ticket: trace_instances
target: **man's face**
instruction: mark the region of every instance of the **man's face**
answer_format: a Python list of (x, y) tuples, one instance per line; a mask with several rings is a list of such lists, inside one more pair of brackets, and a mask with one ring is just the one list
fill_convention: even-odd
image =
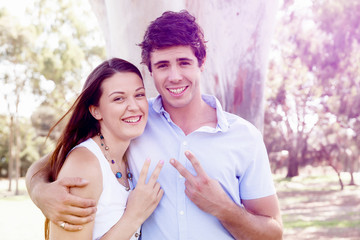
[(152, 70), (152, 75), (154, 79), (155, 86), (161, 96), (162, 96), (164, 108), (168, 111), (174, 108), (181, 108), (189, 106), (190, 103), (198, 103), (195, 101), (201, 101), (200, 84), (200, 79), (203, 68), (198, 66), (198, 61), (193, 52), (190, 46), (176, 46), (152, 51), (150, 58)]

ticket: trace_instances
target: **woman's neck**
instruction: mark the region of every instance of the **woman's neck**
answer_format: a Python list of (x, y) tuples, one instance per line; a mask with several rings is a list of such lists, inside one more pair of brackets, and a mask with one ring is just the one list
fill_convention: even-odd
[(129, 141), (122, 141), (115, 138), (110, 134), (102, 133), (101, 133), (97, 136), (93, 137), (94, 140), (99, 146), (105, 155), (109, 155), (105, 157), (108, 158), (112, 158), (107, 160), (110, 160), (114, 159), (117, 163), (121, 163), (124, 157), (126, 151), (130, 143), (130, 139)]

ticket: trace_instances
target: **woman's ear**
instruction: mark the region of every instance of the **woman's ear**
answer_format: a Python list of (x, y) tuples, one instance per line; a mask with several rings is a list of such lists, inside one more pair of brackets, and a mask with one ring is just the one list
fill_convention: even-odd
[(94, 106), (95, 105), (90, 105), (89, 107), (89, 111), (93, 117), (97, 120), (101, 120), (102, 118), (101, 113), (99, 111), (98, 107)]

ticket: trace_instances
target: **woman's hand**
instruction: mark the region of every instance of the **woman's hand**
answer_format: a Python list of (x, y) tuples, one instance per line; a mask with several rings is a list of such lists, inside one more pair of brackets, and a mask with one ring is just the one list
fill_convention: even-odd
[(150, 177), (148, 182), (146, 184), (146, 179), (148, 171), (150, 164), (150, 159), (146, 159), (141, 171), (137, 184), (134, 190), (130, 193), (127, 201), (127, 205), (126, 210), (124, 214), (131, 218), (136, 222), (141, 225), (152, 213), (155, 209), (159, 203), (163, 195), (164, 191), (160, 187), (160, 185), (157, 181), (159, 175), (162, 168), (164, 164), (163, 160), (159, 161), (155, 169)]

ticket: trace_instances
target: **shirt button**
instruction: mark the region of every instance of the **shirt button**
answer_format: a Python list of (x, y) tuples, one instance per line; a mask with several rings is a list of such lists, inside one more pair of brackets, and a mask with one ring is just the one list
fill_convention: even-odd
[(184, 215), (184, 211), (182, 209), (179, 213), (180, 215)]
[(183, 143), (184, 146), (187, 146), (188, 144), (187, 140), (186, 142), (185, 140)]
[(180, 173), (178, 177), (180, 178), (178, 179), (183, 179), (184, 178)]

